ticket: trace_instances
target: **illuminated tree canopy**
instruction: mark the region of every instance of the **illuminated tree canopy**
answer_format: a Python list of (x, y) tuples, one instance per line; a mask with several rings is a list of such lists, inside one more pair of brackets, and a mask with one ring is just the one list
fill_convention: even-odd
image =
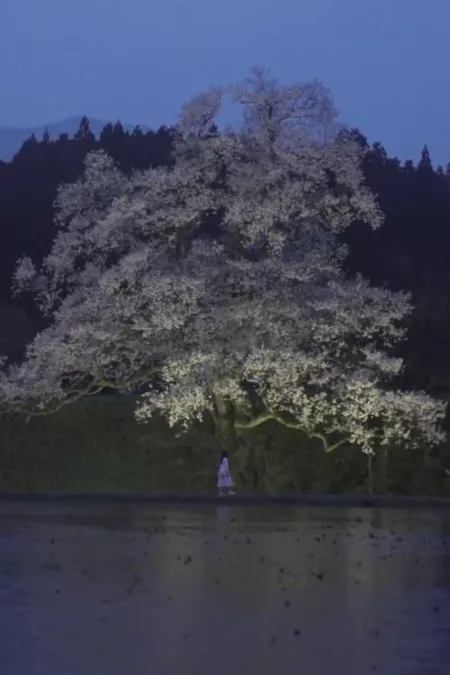
[[(4, 404), (37, 412), (109, 386), (126, 392), (138, 387), (142, 395), (135, 414), (142, 421), (159, 412), (181, 430), (210, 413), (220, 428), (231, 425), (235, 430), (256, 427), (271, 419), (320, 439), (328, 451), (349, 441), (370, 454), (381, 445), (402, 442), (409, 447), (439, 443), (445, 438), (438, 425), (446, 408), (422, 392), (402, 392), (395, 384), (403, 363), (395, 356), (395, 345), (405, 337), (404, 319), (412, 309), (408, 295), (372, 287), (362, 278), (347, 279), (342, 268), (346, 250), (337, 242), (337, 234), (356, 221), (379, 227), (383, 220), (375, 199), (364, 185), (361, 169), (362, 151), (340, 127), (330, 92), (317, 81), (286, 87), (273, 80), (268, 72), (256, 68), (242, 85), (202, 94), (181, 110), (174, 165), (124, 175), (102, 150), (87, 155), (84, 176), (74, 184), (61, 186), (55, 205), (57, 233), (51, 252), (38, 269), (26, 258), (19, 262), (14, 280), (16, 292), (32, 290), (38, 304), (51, 323), (30, 343), (24, 363), (4, 367), (0, 384)], [(226, 97), (243, 110), (239, 124), (219, 132), (215, 126)]]

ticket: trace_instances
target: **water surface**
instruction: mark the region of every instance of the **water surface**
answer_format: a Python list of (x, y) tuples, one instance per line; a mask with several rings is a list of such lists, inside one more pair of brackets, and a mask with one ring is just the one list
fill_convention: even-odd
[(190, 675), (364, 675), (371, 672), (386, 675), (449, 675), (450, 665), (450, 513), (445, 511), (371, 509), (211, 506), (162, 508), (134, 505), (1, 504), (0, 511), (0, 672), (4, 675)]

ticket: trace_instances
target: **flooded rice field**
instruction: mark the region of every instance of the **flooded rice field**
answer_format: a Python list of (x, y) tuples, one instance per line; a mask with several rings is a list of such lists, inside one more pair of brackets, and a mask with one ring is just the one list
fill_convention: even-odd
[(131, 504), (4, 504), (0, 505), (0, 674), (5, 675), (322, 675), (448, 675), (450, 671), (450, 512), (426, 510), (236, 506), (160, 507)]

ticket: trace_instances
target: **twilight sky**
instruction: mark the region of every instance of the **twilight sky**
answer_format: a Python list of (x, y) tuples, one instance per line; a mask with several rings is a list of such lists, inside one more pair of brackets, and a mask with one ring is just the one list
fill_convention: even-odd
[(208, 0), (55, 0), (0, 0), (0, 80), (1, 88), (0, 125), (30, 126), (53, 122), (78, 114), (152, 126), (174, 122), (181, 103), (213, 84), (225, 84), (241, 80), (253, 64), (268, 67), (281, 80), (288, 83), (317, 78), (331, 88), (344, 122), (358, 127), (373, 141), (380, 140), (390, 153), (417, 160), (424, 142), (428, 144), (434, 164), (450, 162), (450, 0), (227, 0), (221, 3)]

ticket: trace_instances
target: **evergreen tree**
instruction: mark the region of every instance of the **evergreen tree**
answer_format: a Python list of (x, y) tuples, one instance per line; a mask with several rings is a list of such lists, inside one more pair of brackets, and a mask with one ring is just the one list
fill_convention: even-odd
[(80, 122), (79, 129), (74, 135), (74, 139), (81, 142), (84, 145), (90, 149), (93, 149), (96, 145), (96, 139), (90, 128), (90, 124), (89, 119), (85, 116), (83, 116)]
[(445, 175), (445, 177), (448, 181), (450, 184), (450, 162), (448, 162), (446, 166)]
[(18, 152), (15, 156), (21, 159), (28, 158), (35, 155), (38, 149), (38, 142), (34, 133), (30, 137), (25, 140)]
[(416, 168), (421, 171), (433, 172), (433, 168), (431, 160), (429, 151), (427, 145), (424, 146), (421, 153), (421, 157)]

